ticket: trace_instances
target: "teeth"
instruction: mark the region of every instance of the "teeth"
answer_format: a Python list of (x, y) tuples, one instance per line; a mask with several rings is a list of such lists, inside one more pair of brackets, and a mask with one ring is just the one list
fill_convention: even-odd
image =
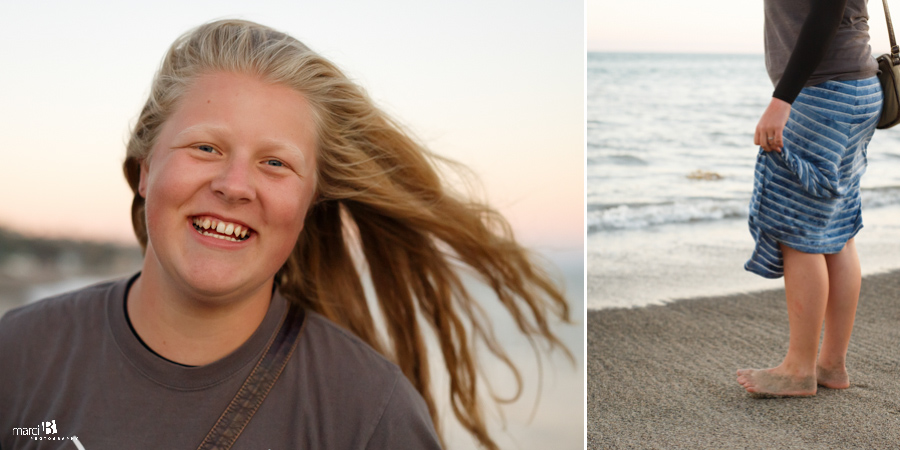
[[(209, 218), (204, 218), (194, 217), (193, 223), (198, 232), (204, 235), (237, 242), (247, 237), (251, 229), (233, 223), (229, 223)], [(210, 232), (206, 232), (203, 230), (210, 230)]]

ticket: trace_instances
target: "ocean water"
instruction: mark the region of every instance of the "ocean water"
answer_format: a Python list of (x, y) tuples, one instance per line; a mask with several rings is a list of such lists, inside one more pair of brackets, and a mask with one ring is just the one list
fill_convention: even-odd
[[(766, 74), (763, 55), (716, 55), (589, 53), (587, 59), (587, 84), (586, 217), (588, 232), (588, 308), (641, 306), (681, 298), (734, 293), (782, 286), (780, 281), (764, 280), (741, 269), (754, 245), (745, 225), (757, 148), (753, 143), (753, 131), (774, 90)], [(857, 238), (865, 274), (900, 267), (900, 257), (894, 258), (888, 251), (900, 237), (900, 132), (900, 128), (877, 131), (868, 149), (868, 170), (862, 181), (864, 229)]]

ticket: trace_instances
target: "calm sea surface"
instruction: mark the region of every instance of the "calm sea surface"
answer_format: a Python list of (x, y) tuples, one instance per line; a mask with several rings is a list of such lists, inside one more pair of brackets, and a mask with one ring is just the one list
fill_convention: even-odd
[[(711, 250), (713, 260), (740, 268), (748, 255), (736, 257), (753, 246), (745, 225), (757, 147), (753, 143), (753, 134), (757, 121), (770, 100), (773, 88), (767, 76), (762, 55), (710, 55), (589, 53), (587, 60), (587, 212), (589, 265), (589, 284), (602, 283), (613, 287), (588, 286), (588, 307), (629, 306), (682, 295), (701, 295), (705, 292), (683, 291), (669, 292), (674, 285), (667, 277), (647, 287), (637, 298), (629, 300), (619, 284), (621, 275), (653, 269), (653, 260), (667, 252), (684, 252), (677, 247), (694, 238), (701, 229), (707, 238), (698, 242), (714, 246), (731, 241), (740, 251), (729, 244), (735, 255), (719, 261), (722, 249)], [(868, 170), (862, 181), (864, 213), (886, 207), (882, 214), (900, 206), (900, 128), (877, 131), (868, 149)], [(731, 289), (737, 291), (763, 286), (755, 284)], [(646, 277), (626, 281), (646, 285)], [(687, 264), (684, 271), (707, 270)], [(893, 214), (887, 214), (885, 226), (890, 225)]]

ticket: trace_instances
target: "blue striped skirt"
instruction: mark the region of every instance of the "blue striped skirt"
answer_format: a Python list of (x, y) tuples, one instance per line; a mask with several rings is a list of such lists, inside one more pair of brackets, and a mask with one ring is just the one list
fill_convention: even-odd
[(866, 148), (874, 132), (881, 111), (882, 93), (877, 76), (866, 79), (847, 81), (830, 81), (804, 88), (793, 104), (788, 121), (783, 133), (784, 145), (781, 153), (760, 151), (756, 161), (754, 187), (749, 210), (749, 229), (756, 243), (754, 251), (744, 269), (767, 278), (783, 277), (783, 257), (779, 244), (808, 253), (828, 254), (840, 252), (844, 246), (862, 227), (859, 181), (866, 169)]

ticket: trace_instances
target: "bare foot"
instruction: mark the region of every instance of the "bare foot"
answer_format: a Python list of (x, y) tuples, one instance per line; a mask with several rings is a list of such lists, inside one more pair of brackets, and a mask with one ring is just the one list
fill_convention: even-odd
[(816, 369), (817, 375), (817, 384), (832, 389), (845, 389), (850, 386), (849, 377), (845, 367), (843, 365), (837, 368), (827, 369), (821, 366), (817, 365)]
[(773, 396), (777, 397), (794, 396), (813, 396), (817, 393), (816, 377), (810, 376), (800, 378), (778, 373), (778, 368), (771, 369), (742, 369), (737, 371), (738, 376), (737, 381), (750, 393), (762, 396)]

